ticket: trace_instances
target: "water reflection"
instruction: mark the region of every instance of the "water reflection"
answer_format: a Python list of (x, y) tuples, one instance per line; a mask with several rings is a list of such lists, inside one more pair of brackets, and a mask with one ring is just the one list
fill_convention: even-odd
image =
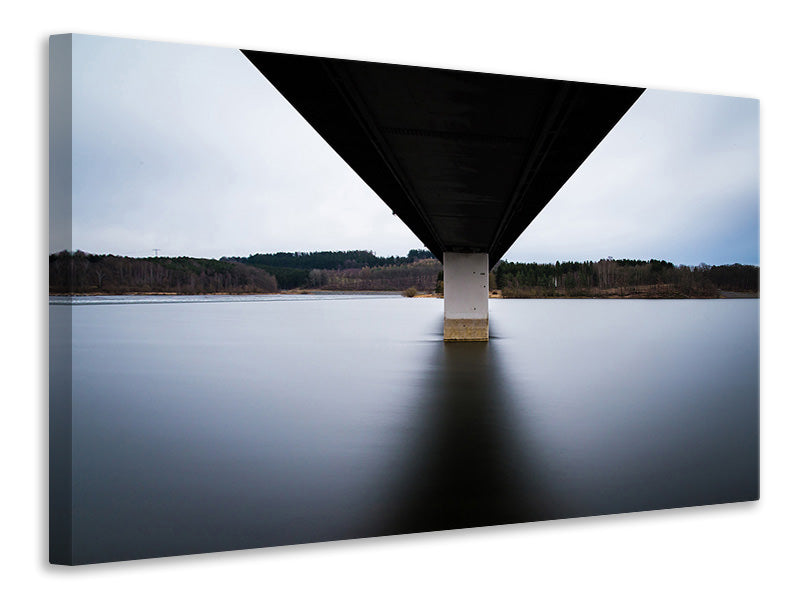
[(412, 429), (414, 433), (403, 450), (405, 465), (397, 474), (399, 480), (394, 501), (389, 505), (382, 534), (406, 533), (512, 523), (542, 519), (549, 513), (547, 495), (537, 485), (537, 463), (525, 457), (513, 423), (511, 389), (500, 364), (498, 354), (491, 343), (438, 344), (431, 362), (432, 366)]

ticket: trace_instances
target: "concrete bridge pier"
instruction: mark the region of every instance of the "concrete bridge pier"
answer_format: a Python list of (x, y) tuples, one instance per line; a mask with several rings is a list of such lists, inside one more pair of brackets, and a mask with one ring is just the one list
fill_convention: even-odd
[(444, 342), (461, 341), (488, 341), (488, 295), (489, 257), (487, 253), (472, 253), (444, 252)]

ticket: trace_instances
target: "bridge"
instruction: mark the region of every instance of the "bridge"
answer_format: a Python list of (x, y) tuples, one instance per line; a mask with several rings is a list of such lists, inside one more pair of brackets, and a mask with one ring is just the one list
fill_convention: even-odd
[(488, 272), (645, 90), (638, 88), (395, 65), (244, 50), (242, 52), (342, 158), (358, 174), (444, 265), (444, 341), (488, 341)]

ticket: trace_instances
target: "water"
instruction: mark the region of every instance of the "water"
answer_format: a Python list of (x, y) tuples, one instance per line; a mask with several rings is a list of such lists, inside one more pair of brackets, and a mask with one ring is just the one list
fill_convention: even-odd
[(81, 300), (81, 305), (51, 305), (51, 323), (72, 312), (73, 546), (75, 562), (93, 562), (412, 532), (756, 499), (758, 495), (758, 300), (502, 300), (490, 302), (490, 343), (442, 344), (442, 301), (434, 299), (337, 295), (321, 296), (113, 298)]

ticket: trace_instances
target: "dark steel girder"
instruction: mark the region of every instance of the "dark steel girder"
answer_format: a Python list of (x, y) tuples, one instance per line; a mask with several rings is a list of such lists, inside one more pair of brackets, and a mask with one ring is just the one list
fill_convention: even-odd
[(440, 260), (446, 251), (487, 252), (493, 266), (645, 90), (636, 88), (405, 66), (242, 50), (244, 54), (345, 161)]

